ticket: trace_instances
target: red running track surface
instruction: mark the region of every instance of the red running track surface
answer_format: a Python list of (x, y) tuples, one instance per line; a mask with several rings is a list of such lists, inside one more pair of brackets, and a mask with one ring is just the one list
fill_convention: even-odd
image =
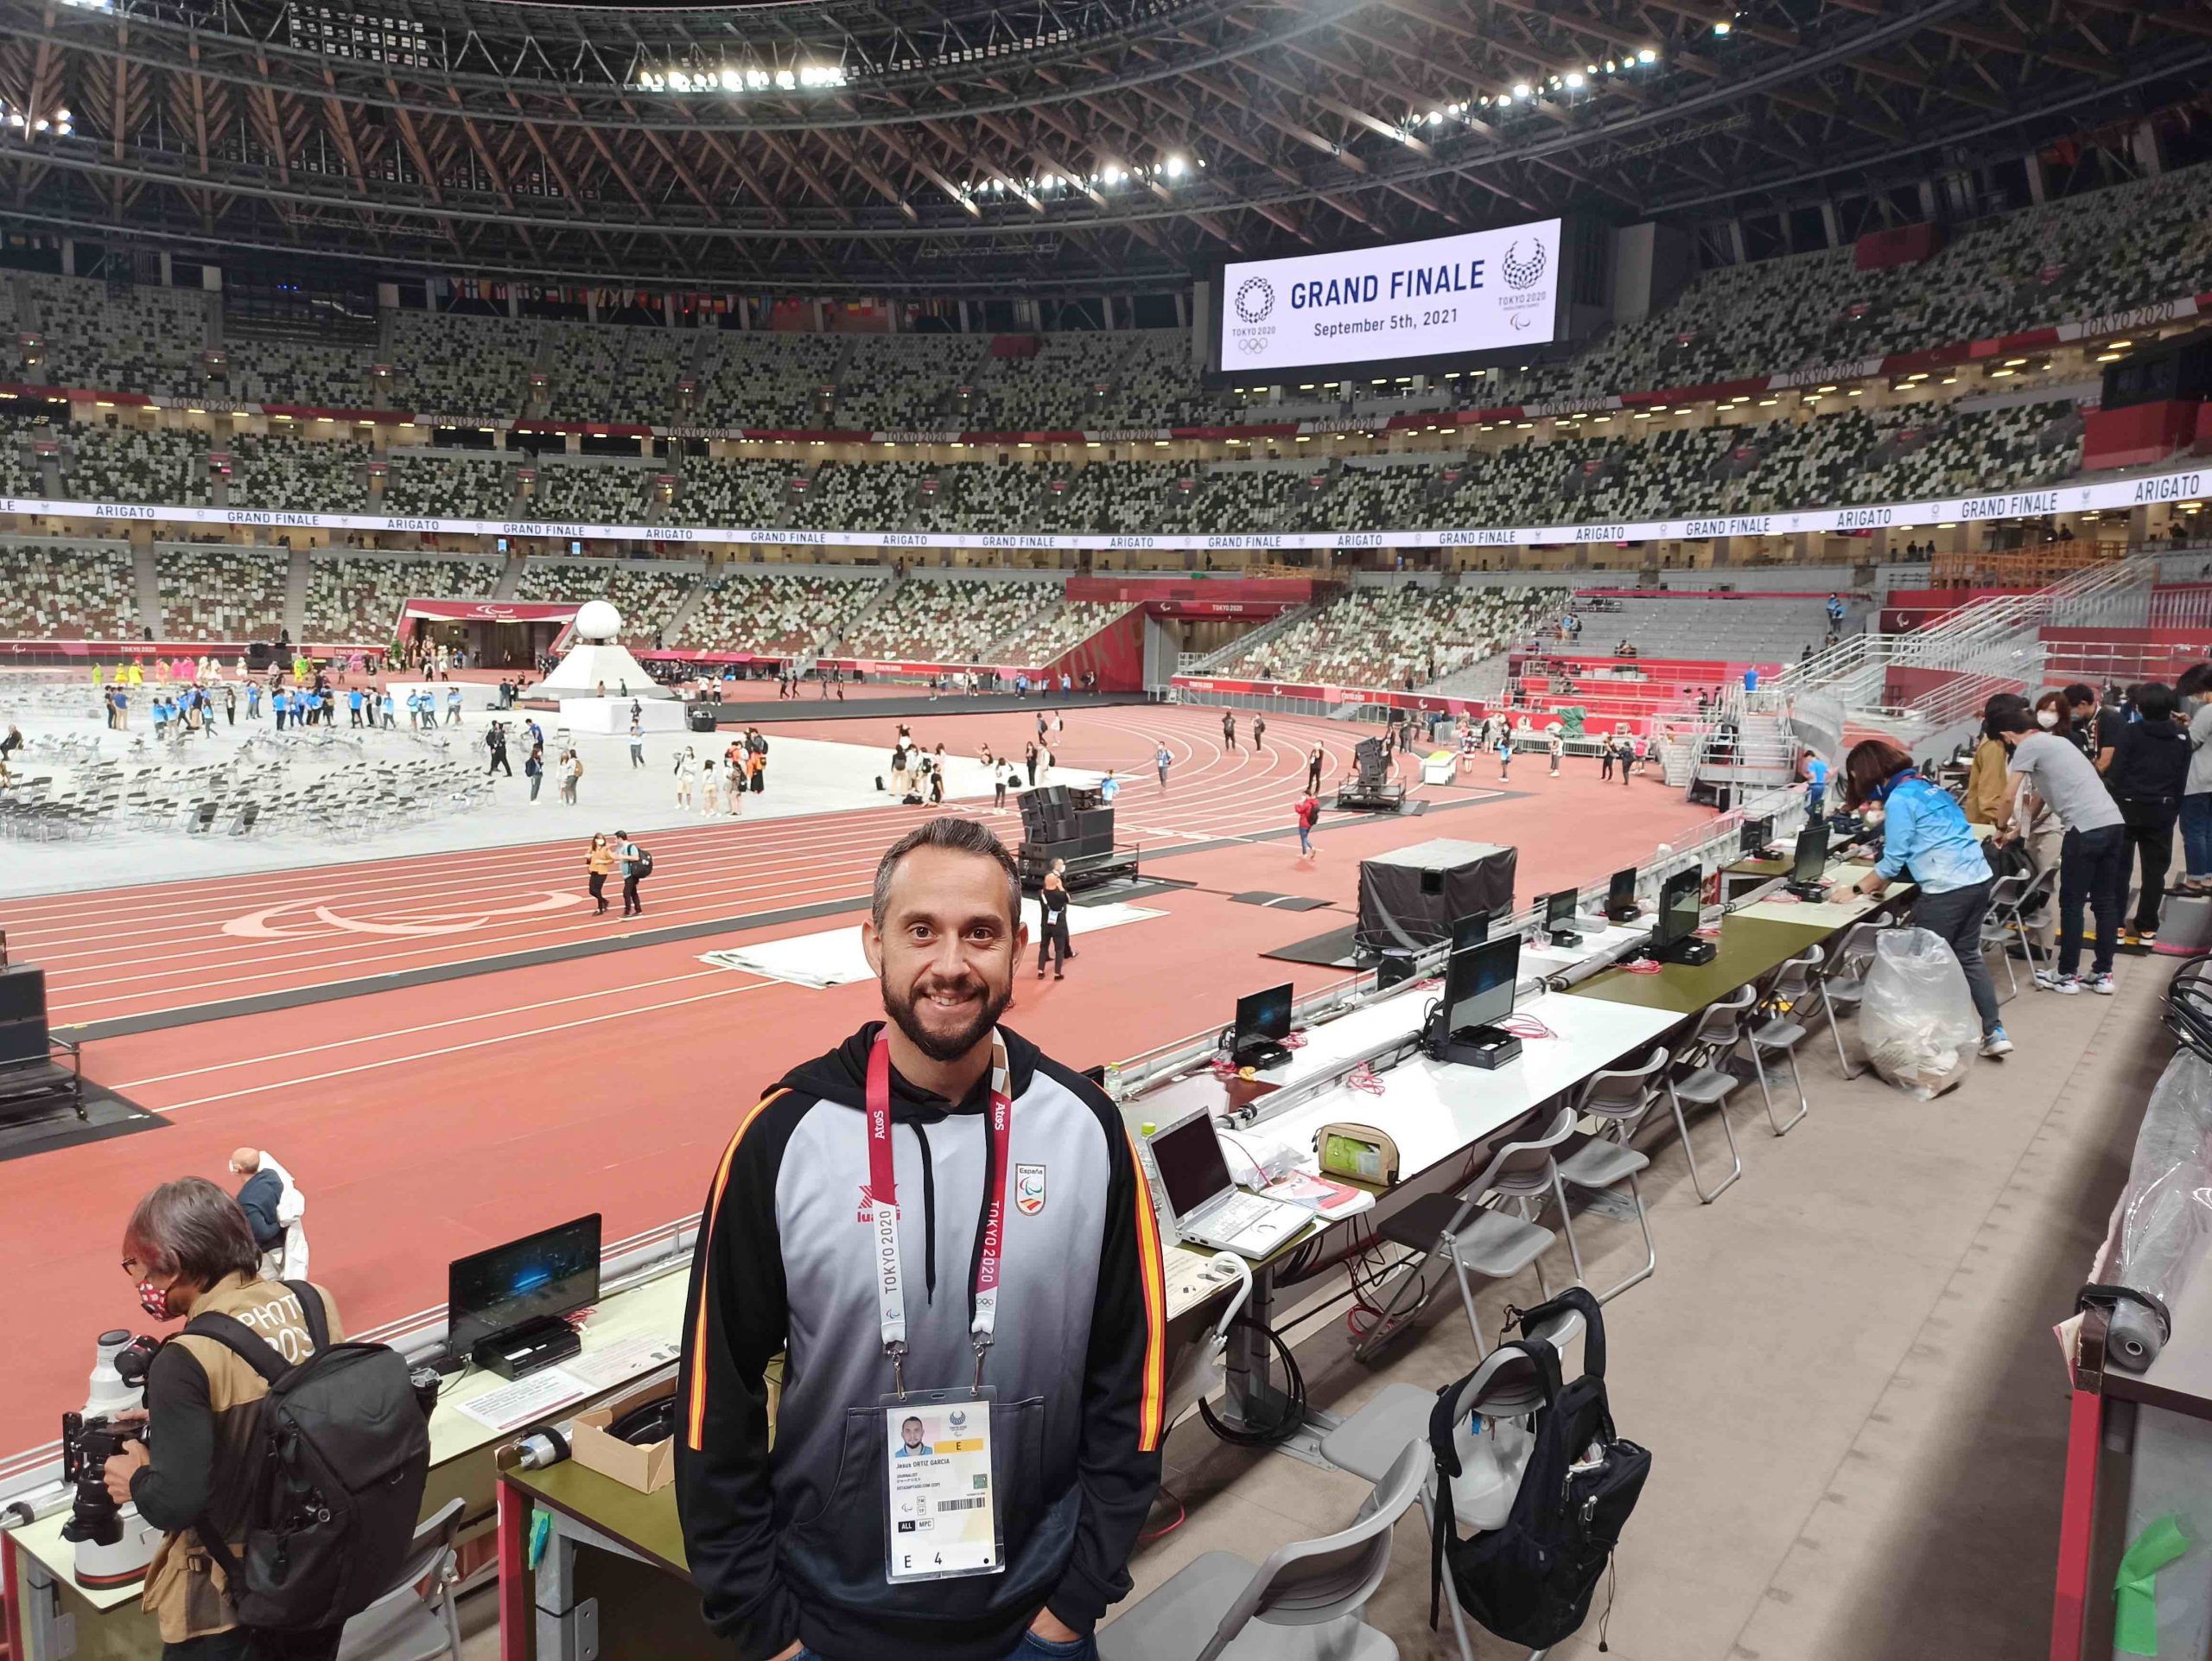
[[(190, 1172), (222, 1182), (233, 1147), (268, 1145), (307, 1190), (314, 1277), (332, 1288), (352, 1326), (378, 1323), (440, 1304), (449, 1258), (588, 1209), (601, 1210), (613, 1238), (694, 1212), (736, 1115), (794, 1062), (822, 1051), (880, 1010), (873, 985), (811, 990), (707, 966), (702, 952), (837, 926), (828, 919), (769, 926), (94, 1042), (86, 1053), (91, 1074), (171, 1121), (167, 1129), (0, 1164), (0, 1201), (10, 1219), (0, 1273), (38, 1290), (41, 1320), (20, 1326), (0, 1421), (0, 1450), (45, 1442), (83, 1393), (92, 1335), (108, 1326), (148, 1327), (118, 1265), (119, 1233), (132, 1200), (153, 1183)], [(1146, 775), (1122, 798), (1121, 820), (1154, 827), (1147, 843), (1252, 837), (1160, 862), (1158, 873), (1202, 885), (1139, 902), (1168, 915), (1082, 937), (1065, 983), (1020, 974), (1009, 1023), (1078, 1066), (1134, 1053), (1209, 1024), (1237, 990), (1288, 977), (1305, 992), (1337, 978), (1334, 971), (1258, 959), (1257, 953), (1350, 922), (1359, 856), (1441, 835), (1518, 844), (1523, 894), (1599, 877), (1707, 818), (1654, 780), (1600, 786), (1588, 762), (1551, 781), (1539, 767), (1514, 781), (1527, 795), (1402, 821), (1325, 819), (1319, 858), (1302, 860), (1287, 830), (1309, 733), (1348, 749), (1344, 728), (1270, 721), (1268, 755), (1223, 754), (1217, 712), (1134, 710), (1070, 722), (1065, 760), (1103, 767), (1148, 757), (1151, 735), (1165, 729), (1182, 760), (1164, 801)], [(760, 908), (768, 894), (862, 896), (880, 847), (914, 814), (894, 810), (708, 830), (696, 848), (656, 835), (656, 853), (671, 880), (711, 856), (723, 893), (696, 902), (708, 916)], [(86, 946), (83, 985), (130, 959), (111, 932), (159, 926), (162, 901), (287, 877), (76, 896), (84, 939), (60, 915), (44, 917), (41, 952)], [(277, 985), (375, 972), (342, 954), (384, 951), (412, 964), (419, 939), (349, 936), (287, 966)], [(444, 861), (403, 861), (288, 874), (289, 880), (365, 881), (410, 871), (364, 904), (408, 906), (405, 881), (433, 880)], [(229, 995), (259, 953), (299, 947), (262, 940), (175, 984), (186, 1002)], [(493, 951), (575, 938), (569, 920), (546, 917), (431, 942), (459, 956), (484, 951), (477, 933), (518, 928)], [(543, 850), (519, 849), (476, 882), (488, 901), (531, 890)], [(1225, 894), (1250, 888), (1328, 899), (1339, 909), (1298, 914), (1231, 903)], [(952, 727), (968, 754), (986, 729), (995, 747), (1030, 729), (1027, 722), (964, 716)], [(231, 946), (204, 919), (170, 950)], [(888, 748), (890, 722), (831, 734)], [(232, 891), (222, 916), (254, 908)]]

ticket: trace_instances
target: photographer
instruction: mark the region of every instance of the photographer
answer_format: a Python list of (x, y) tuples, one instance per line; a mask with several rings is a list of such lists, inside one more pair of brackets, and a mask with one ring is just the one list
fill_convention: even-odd
[[(147, 1573), (142, 1607), (156, 1617), (168, 1660), (326, 1661), (335, 1653), (343, 1622), (303, 1632), (239, 1628), (220, 1571), (194, 1531), (194, 1522), (210, 1522), (237, 1550), (244, 1535), (243, 1514), (251, 1485), (256, 1407), (268, 1388), (259, 1371), (213, 1339), (186, 1334), (168, 1340), (152, 1360), (145, 1384), (146, 1435), (106, 1462), (105, 1486), (118, 1504), (135, 1503), (143, 1518), (167, 1534)], [(258, 1278), (259, 1251), (245, 1213), (232, 1198), (205, 1179), (190, 1177), (156, 1187), (137, 1203), (123, 1238), (123, 1263), (148, 1314), (163, 1322), (208, 1313), (228, 1314), (293, 1362), (312, 1352), (313, 1342), (299, 1300), (283, 1283)], [(334, 1301), (319, 1287), (332, 1342), (343, 1337)]]

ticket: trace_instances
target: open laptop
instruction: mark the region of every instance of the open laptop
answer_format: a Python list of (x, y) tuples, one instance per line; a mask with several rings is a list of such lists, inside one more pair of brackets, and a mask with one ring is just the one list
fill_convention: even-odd
[(1186, 1244), (1232, 1252), (1257, 1261), (1269, 1256), (1312, 1221), (1313, 1213), (1306, 1208), (1239, 1190), (1233, 1183), (1211, 1116), (1201, 1112), (1151, 1136), (1149, 1145), (1177, 1236)]

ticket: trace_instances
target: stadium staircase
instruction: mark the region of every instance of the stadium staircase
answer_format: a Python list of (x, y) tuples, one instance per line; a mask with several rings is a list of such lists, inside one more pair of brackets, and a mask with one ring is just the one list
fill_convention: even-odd
[(1231, 660), (1279, 635), (1299, 622), (1312, 616), (1337, 595), (1333, 594), (1287, 612), (1228, 641), (1209, 653), (1183, 654), (1177, 673), (1206, 675), (1226, 672)]
[(871, 620), (886, 608), (903, 584), (911, 579), (898, 570), (895, 565), (887, 571), (876, 595), (855, 615), (844, 622), (835, 634), (826, 632), (814, 641), (810, 654), (813, 656), (843, 656), (840, 642), (856, 635), (861, 626)]
[(287, 563), (282, 619), (291, 640), (304, 641), (308, 639), (306, 619), (311, 576), (311, 562), (306, 547), (299, 546), (290, 550)]
[(493, 601), (500, 603), (512, 602), (516, 598), (526, 563), (525, 555), (513, 551), (509, 556), (491, 597)]
[(145, 639), (159, 639), (162, 633), (162, 617), (155, 550), (150, 540), (133, 546), (133, 582), (137, 611)]
[(664, 626), (661, 633), (664, 647), (673, 649), (681, 646), (683, 631), (709, 587), (709, 572), (691, 580), (678, 604)]

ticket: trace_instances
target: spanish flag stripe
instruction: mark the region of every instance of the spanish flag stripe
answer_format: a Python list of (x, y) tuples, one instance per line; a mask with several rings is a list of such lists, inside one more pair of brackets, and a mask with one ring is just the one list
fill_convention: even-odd
[(1134, 1187), (1141, 1283), (1146, 1311), (1147, 1346), (1142, 1374), (1138, 1448), (1141, 1452), (1157, 1451), (1162, 1438), (1165, 1401), (1166, 1299), (1161, 1244), (1149, 1185), (1141, 1175), (1142, 1165), (1132, 1139), (1129, 1155), (1139, 1174)]
[(707, 1371), (705, 1352), (709, 1302), (713, 1231), (738, 1148), (747, 1129), (766, 1108), (789, 1091), (785, 1087), (772, 1091), (747, 1113), (725, 1149), (702, 1221), (702, 1236), (698, 1248), (702, 1268), (692, 1343), (690, 1394), (687, 1418), (687, 1444), (694, 1451), (702, 1450)]

